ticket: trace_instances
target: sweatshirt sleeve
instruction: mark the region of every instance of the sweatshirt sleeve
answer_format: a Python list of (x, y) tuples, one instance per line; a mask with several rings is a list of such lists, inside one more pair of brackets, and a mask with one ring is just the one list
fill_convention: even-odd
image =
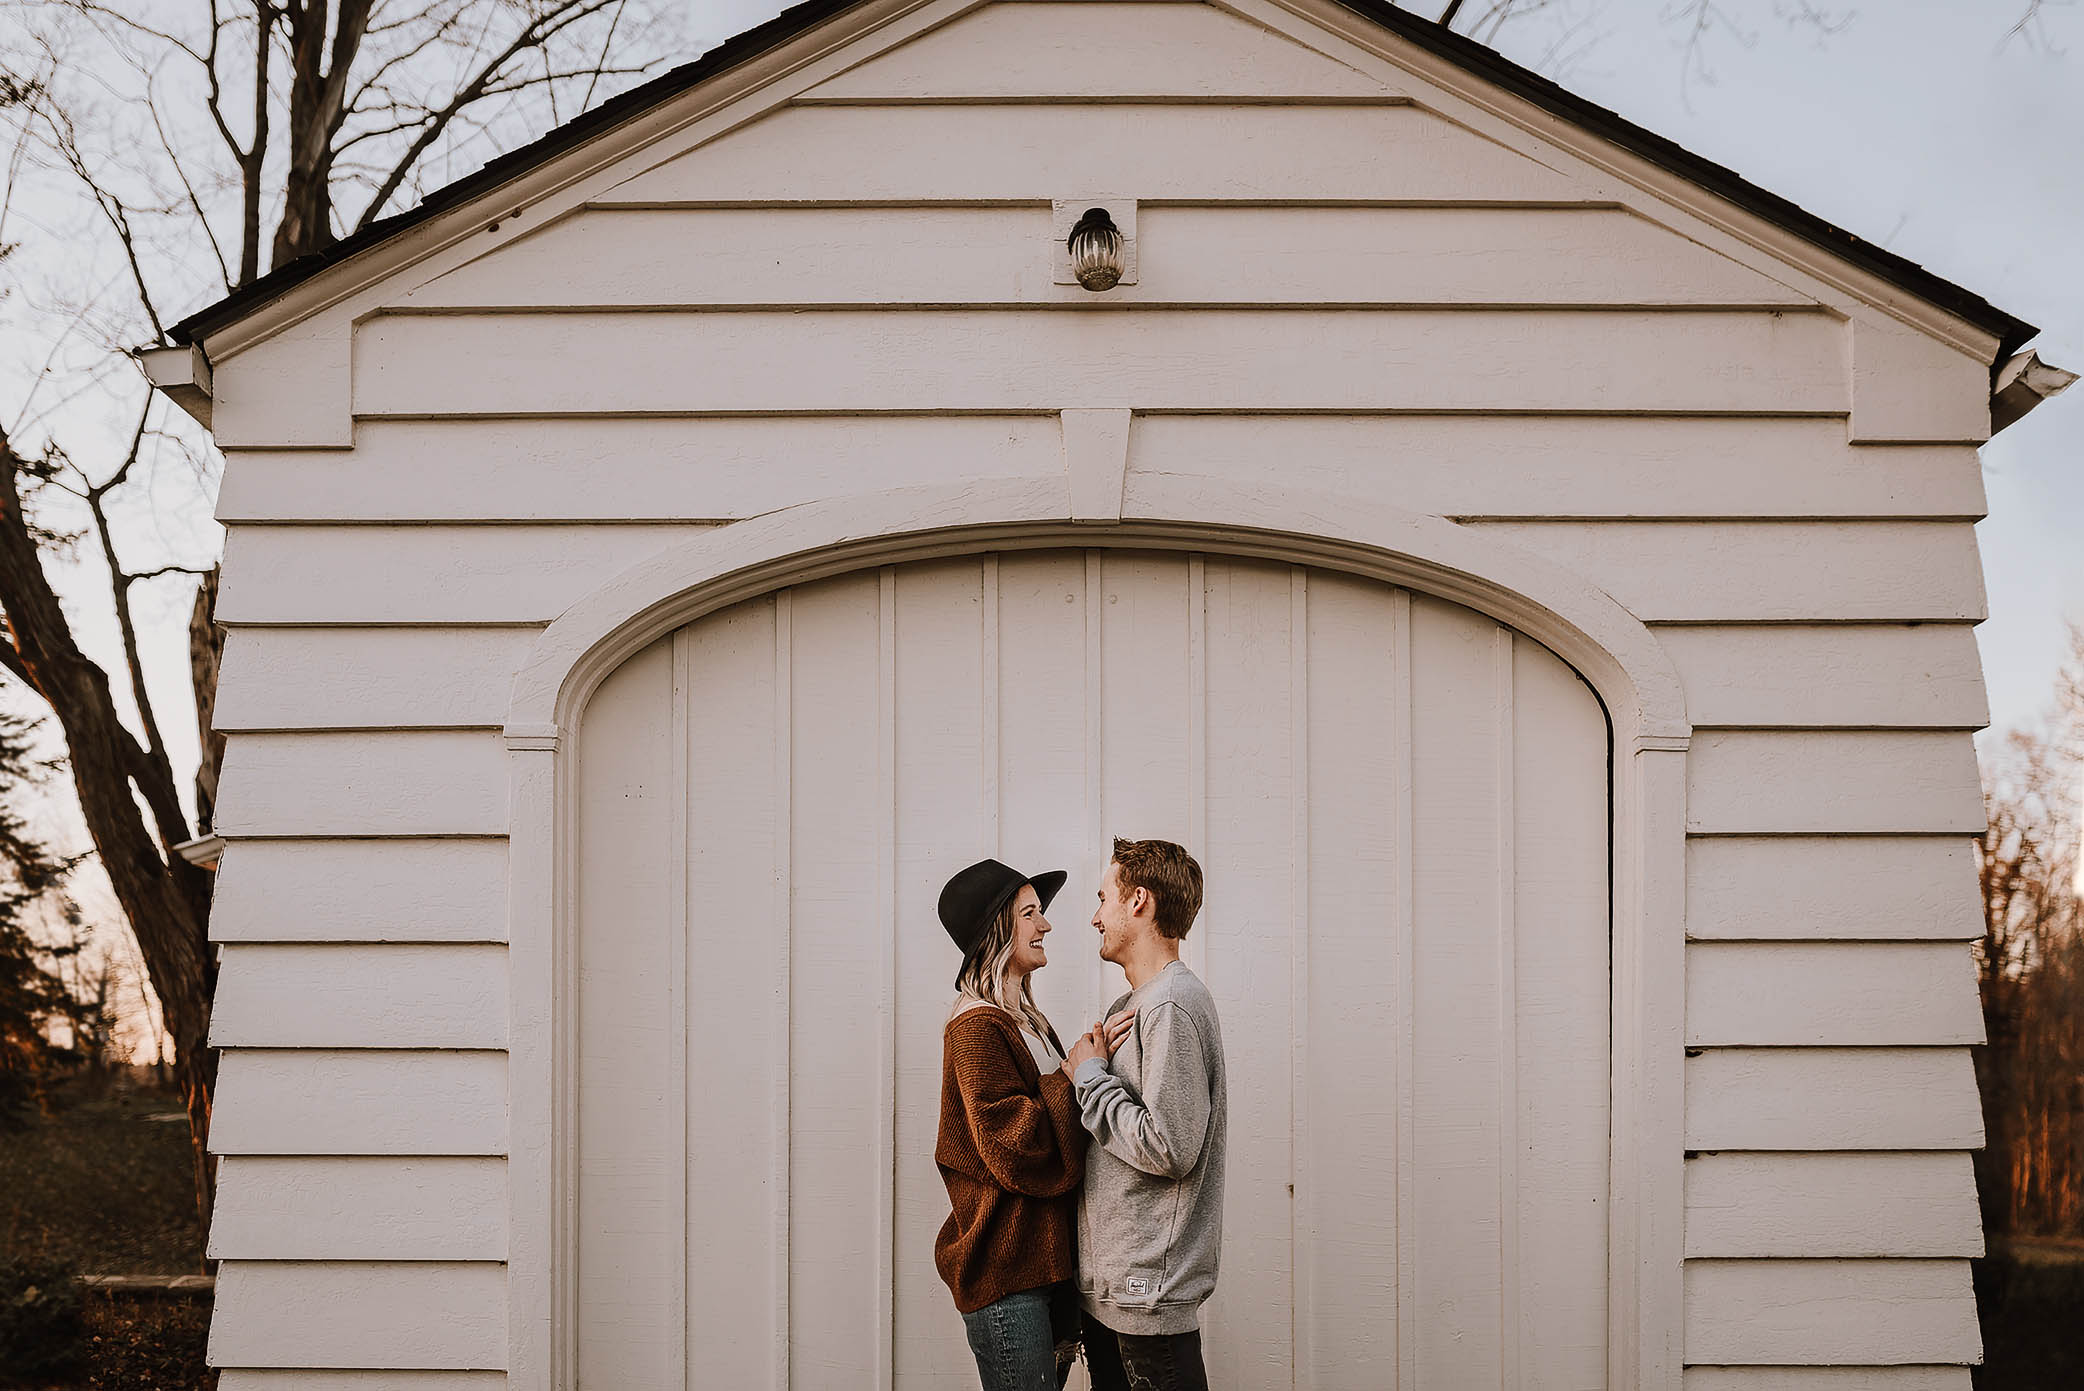
[(1144, 1093), (1140, 1096), (1096, 1058), (1081, 1064), (1074, 1080), (1084, 1126), (1104, 1149), (1145, 1174), (1178, 1179), (1192, 1172), (1201, 1155), (1212, 1113), (1210, 1084), (1201, 1037), (1191, 1017), (1177, 1003), (1166, 1001), (1138, 1018), (1138, 1029), (1143, 1058)]
[(1022, 1045), (977, 1009), (953, 1021), (947, 1033), (947, 1065), (955, 1076), (972, 1145), (994, 1182), (1013, 1192), (1037, 1198), (1059, 1197), (1077, 1189), (1083, 1180), (1085, 1137), (1069, 1081), (1060, 1070), (1041, 1075), (1040, 1095), (1030, 1091), (1010, 1049)]

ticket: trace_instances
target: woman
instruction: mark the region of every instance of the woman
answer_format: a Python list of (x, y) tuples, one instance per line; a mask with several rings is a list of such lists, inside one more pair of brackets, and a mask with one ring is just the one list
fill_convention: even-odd
[(1068, 876), (1059, 870), (1030, 878), (995, 860), (984, 860), (956, 874), (943, 889), (938, 910), (943, 924), (964, 955), (956, 980), (957, 997), (944, 1030), (944, 1077), (936, 1157), (954, 1209), (935, 1242), (936, 1265), (963, 1316), (985, 1391), (1053, 1391), (1064, 1384), (1077, 1349), (1075, 1213), (1086, 1142), (1059, 1038), (1034, 1002), (1029, 976), (1048, 963), (1043, 940), (1051, 929), (1043, 913)]

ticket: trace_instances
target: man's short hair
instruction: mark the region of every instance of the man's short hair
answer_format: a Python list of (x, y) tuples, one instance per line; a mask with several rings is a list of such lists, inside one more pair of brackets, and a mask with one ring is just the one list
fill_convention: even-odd
[(1195, 919), (1203, 901), (1203, 874), (1200, 866), (1182, 846), (1165, 840), (1130, 840), (1117, 837), (1113, 843), (1112, 859), (1117, 868), (1118, 885), (1124, 895), (1136, 888), (1143, 888), (1153, 896), (1156, 929), (1168, 939), (1184, 939)]

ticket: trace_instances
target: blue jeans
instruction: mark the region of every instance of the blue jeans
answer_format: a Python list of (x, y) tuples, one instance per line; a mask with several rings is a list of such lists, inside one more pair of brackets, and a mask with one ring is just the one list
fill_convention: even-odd
[(1011, 1293), (975, 1312), (963, 1315), (970, 1345), (977, 1361), (983, 1391), (1058, 1391), (1065, 1384), (1077, 1350), (1076, 1298), (1067, 1283)]

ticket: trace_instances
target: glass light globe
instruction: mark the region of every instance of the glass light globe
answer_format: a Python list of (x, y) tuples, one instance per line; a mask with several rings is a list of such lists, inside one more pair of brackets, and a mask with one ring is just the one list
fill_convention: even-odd
[(1084, 212), (1067, 239), (1072, 269), (1079, 284), (1088, 291), (1101, 292), (1114, 288), (1121, 280), (1124, 270), (1124, 238), (1105, 208), (1092, 208)]

